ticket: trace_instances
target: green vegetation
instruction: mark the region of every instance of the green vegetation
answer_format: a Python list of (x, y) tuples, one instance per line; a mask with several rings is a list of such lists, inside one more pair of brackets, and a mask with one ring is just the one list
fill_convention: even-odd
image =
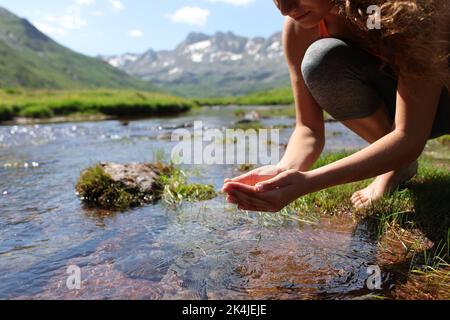
[(0, 8), (0, 87), (19, 87), (35, 89), (41, 88), (62, 89), (90, 89), (99, 88), (130, 89), (146, 91), (156, 91), (155, 87), (148, 82), (132, 77), (96, 58), (82, 55), (60, 45), (42, 33), (26, 20), (20, 18), (3, 8)]
[(276, 89), (265, 91), (252, 93), (244, 96), (228, 97), (210, 98), (194, 99), (200, 105), (206, 106), (223, 105), (256, 105), (254, 106), (263, 105), (290, 105), (294, 103), (292, 91), (290, 87), (285, 88)]
[(183, 202), (192, 202), (209, 200), (217, 197), (217, 193), (212, 185), (204, 185), (196, 183), (190, 184), (187, 183), (187, 177), (185, 172), (179, 168), (172, 166), (173, 170), (167, 175), (163, 175), (161, 181), (165, 187), (162, 196), (163, 200), (166, 204), (174, 206)]
[(146, 194), (135, 188), (131, 189), (127, 188), (124, 184), (113, 180), (111, 176), (106, 173), (103, 168), (99, 165), (89, 168), (82, 173), (76, 186), (77, 192), (85, 203), (97, 206), (103, 209), (118, 211), (123, 211), (131, 207), (140, 206), (149, 203), (153, 203), (162, 198), (164, 202), (170, 205), (176, 205), (185, 202), (203, 201), (212, 199), (218, 195), (213, 186), (195, 183), (191, 184), (187, 184), (187, 177), (184, 171), (172, 164), (166, 165), (160, 162), (150, 165), (160, 174), (159, 179), (157, 184), (162, 186), (154, 190), (152, 195)]
[(138, 205), (142, 202), (138, 198), (134, 196), (121, 185), (115, 182), (103, 169), (100, 165), (98, 165), (84, 171), (80, 177), (76, 187), (77, 192), (79, 193), (83, 201), (89, 204), (98, 206), (105, 209), (116, 210), (122, 211), (134, 205)]
[(165, 115), (178, 113), (187, 111), (194, 107), (194, 103), (188, 100), (176, 97), (168, 96), (162, 94), (125, 90), (111, 90), (105, 89), (72, 91), (62, 90), (38, 90), (11, 89), (7, 90), (0, 90), (0, 121), (6, 121), (18, 116), (30, 118), (48, 118), (54, 116), (66, 116), (76, 114), (102, 114), (110, 116), (119, 116), (126, 117), (156, 115)]

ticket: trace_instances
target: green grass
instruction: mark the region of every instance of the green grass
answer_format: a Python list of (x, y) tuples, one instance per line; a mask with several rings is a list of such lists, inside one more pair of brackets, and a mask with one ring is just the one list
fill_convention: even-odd
[(162, 198), (165, 203), (171, 206), (175, 206), (183, 202), (193, 202), (210, 200), (217, 197), (217, 193), (212, 185), (204, 185), (195, 183), (191, 184), (187, 184), (187, 176), (185, 172), (178, 167), (172, 166), (173, 170), (169, 174), (163, 175), (161, 180), (165, 187), (163, 193)]
[(294, 100), (291, 88), (287, 86), (287, 88), (276, 89), (260, 92), (256, 92), (243, 96), (229, 97), (209, 98), (193, 99), (200, 105), (208, 106), (219, 105), (253, 105), (257, 106), (266, 105), (290, 105), (294, 103)]
[(157, 93), (142, 92), (130, 90), (110, 90), (106, 89), (88, 90), (79, 90), (75, 91), (67, 90), (39, 90), (10, 89), (6, 90), (0, 90), (0, 121), (10, 120), (15, 117), (38, 118), (48, 118), (54, 116), (67, 116), (75, 114), (101, 114), (118, 117), (131, 117), (174, 114), (187, 111), (195, 107), (195, 103), (189, 100)]

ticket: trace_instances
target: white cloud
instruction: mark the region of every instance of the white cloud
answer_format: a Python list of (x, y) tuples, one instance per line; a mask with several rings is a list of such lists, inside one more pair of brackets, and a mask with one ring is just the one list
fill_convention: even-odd
[(97, 17), (103, 17), (107, 15), (105, 12), (98, 10), (96, 12), (95, 10), (92, 14)]
[(173, 13), (166, 15), (167, 18), (174, 22), (181, 23), (185, 23), (191, 25), (200, 26), (204, 26), (207, 22), (210, 12), (206, 9), (204, 9), (197, 7), (186, 6), (186, 7), (181, 8)]
[(81, 11), (80, 7), (76, 5), (73, 5), (68, 7), (63, 15), (59, 16), (55, 16), (49, 15), (45, 16), (41, 16), (40, 20), (34, 22), (35, 26), (41, 31), (46, 34), (54, 36), (65, 36), (72, 30), (78, 30), (84, 28), (88, 23), (81, 17)]
[(245, 6), (255, 2), (257, 0), (208, 0), (206, 1), (213, 2), (217, 2), (234, 5), (235, 6)]
[(75, 1), (77, 5), (82, 6), (87, 6), (91, 5), (95, 3), (95, 0), (77, 0)]
[(114, 10), (119, 12), (124, 10), (125, 8), (125, 7), (123, 3), (121, 0), (109, 0), (110, 3)]
[(81, 18), (81, 11), (79, 7), (75, 6), (70, 6), (66, 11), (65, 15), (59, 16), (46, 16), (45, 19), (48, 23), (54, 24), (61, 28), (69, 30), (75, 30), (80, 29), (86, 26), (87, 22)]
[(137, 30), (138, 29), (134, 30), (130, 30), (129, 32), (129, 36), (135, 38), (139, 38), (143, 36), (143, 32), (141, 30)]

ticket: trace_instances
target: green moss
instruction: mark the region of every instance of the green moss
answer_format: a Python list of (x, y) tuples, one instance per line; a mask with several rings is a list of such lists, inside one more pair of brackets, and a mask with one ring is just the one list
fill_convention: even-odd
[(191, 202), (200, 201), (204, 201), (212, 199), (217, 197), (217, 193), (212, 185), (204, 185), (195, 183), (193, 184), (188, 184), (187, 181), (186, 173), (179, 168), (171, 167), (174, 169), (168, 174), (162, 175), (162, 182), (165, 186), (162, 198), (167, 204), (171, 205), (175, 205), (180, 203), (184, 201)]
[(167, 204), (178, 204), (184, 201), (192, 202), (209, 200), (217, 196), (213, 186), (209, 185), (195, 184), (188, 184), (186, 176), (184, 172), (172, 164), (166, 165), (160, 162), (151, 165), (160, 175), (159, 181), (161, 189), (154, 190), (154, 194), (150, 196), (139, 192), (138, 190), (131, 190), (121, 183), (114, 181), (103, 169), (100, 165), (89, 168), (82, 173), (76, 186), (76, 189), (82, 200), (86, 203), (110, 210), (115, 210), (122, 211), (131, 207), (140, 206), (147, 203), (151, 203), (162, 198)]
[(84, 171), (80, 177), (76, 187), (76, 189), (84, 202), (99, 206), (102, 208), (116, 210), (124, 210), (130, 207), (135, 201), (132, 195), (125, 190), (124, 187), (116, 183), (103, 169), (100, 165), (97, 165)]

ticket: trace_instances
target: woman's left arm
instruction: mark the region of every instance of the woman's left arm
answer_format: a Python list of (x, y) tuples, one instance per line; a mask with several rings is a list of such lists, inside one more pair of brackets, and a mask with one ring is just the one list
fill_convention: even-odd
[(229, 183), (223, 188), (230, 196), (233, 202), (243, 209), (275, 212), (280, 210), (299, 197), (307, 194), (338, 185), (367, 179), (397, 169), (414, 161), (420, 156), (430, 135), (439, 102), (442, 86), (426, 79), (411, 79), (400, 77), (398, 85), (395, 127), (393, 131), (359, 152), (333, 163), (311, 171), (303, 172), (288, 170), (272, 179), (253, 187), (237, 183)]
[(397, 169), (414, 161), (421, 155), (431, 133), (439, 102), (442, 86), (426, 79), (410, 79), (401, 77), (398, 84), (396, 113), (395, 118), (395, 127), (393, 131), (364, 149), (348, 157), (324, 167), (306, 173), (309, 180), (315, 191), (332, 186), (367, 179)]

